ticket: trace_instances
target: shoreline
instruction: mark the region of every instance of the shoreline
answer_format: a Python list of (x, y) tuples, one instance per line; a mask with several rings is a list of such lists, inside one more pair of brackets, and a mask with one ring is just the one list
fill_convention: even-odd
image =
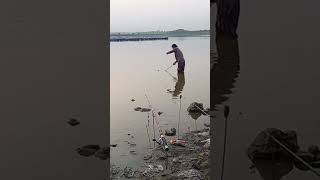
[[(188, 142), (185, 147), (170, 145), (169, 151), (164, 151), (160, 145), (157, 145), (156, 148), (150, 149), (145, 151), (144, 160), (144, 166), (138, 167), (126, 167), (123, 169), (114, 165), (111, 166), (110, 173), (110, 178), (113, 179), (172, 179), (209, 179), (209, 163), (210, 141), (210, 128), (205, 128), (198, 131), (193, 131), (186, 133), (182, 135), (182, 139)], [(171, 137), (166, 136), (167, 140)]]

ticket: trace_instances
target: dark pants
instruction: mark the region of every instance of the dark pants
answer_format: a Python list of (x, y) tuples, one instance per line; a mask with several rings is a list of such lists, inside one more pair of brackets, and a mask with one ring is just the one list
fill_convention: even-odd
[(180, 61), (179, 60), (178, 65), (177, 71), (180, 72), (184, 72), (185, 65), (185, 61)]

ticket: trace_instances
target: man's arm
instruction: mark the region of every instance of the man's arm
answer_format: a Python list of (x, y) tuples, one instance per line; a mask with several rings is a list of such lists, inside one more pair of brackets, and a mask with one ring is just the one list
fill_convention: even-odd
[(173, 50), (167, 52), (167, 54), (171, 54), (171, 53), (175, 52), (174, 48)]

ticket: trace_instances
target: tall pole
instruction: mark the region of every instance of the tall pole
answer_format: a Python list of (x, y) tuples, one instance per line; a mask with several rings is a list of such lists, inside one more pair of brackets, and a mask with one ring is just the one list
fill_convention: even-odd
[(223, 180), (224, 172), (225, 157), (226, 149), (227, 133), (227, 121), (230, 109), (229, 110), (229, 106), (225, 106), (224, 109), (225, 125), (225, 129), (224, 142), (223, 157), (222, 165), (221, 180)]
[(181, 103), (182, 95), (180, 95), (180, 102), (179, 115), (178, 129), (178, 140), (179, 138), (179, 134), (180, 128), (179, 128), (181, 116)]

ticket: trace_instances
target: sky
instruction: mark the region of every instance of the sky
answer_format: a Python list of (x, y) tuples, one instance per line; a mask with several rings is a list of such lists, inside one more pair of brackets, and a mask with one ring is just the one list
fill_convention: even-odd
[(172, 30), (180, 29), (193, 30), (210, 29), (210, 0), (110, 0), (110, 32), (139, 32), (148, 31), (167, 30), (165, 31)]

